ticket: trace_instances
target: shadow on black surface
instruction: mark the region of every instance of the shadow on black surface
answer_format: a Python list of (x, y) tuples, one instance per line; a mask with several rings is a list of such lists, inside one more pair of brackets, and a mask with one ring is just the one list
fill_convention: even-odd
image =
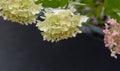
[(43, 40), (39, 30), (33, 25), (26, 26), (20, 25), (16, 23), (12, 23), (8, 21), (4, 21), (1, 17), (0, 20), (0, 71), (114, 71), (118, 69), (119, 69), (120, 64), (120, 60), (119, 59), (117, 60), (109, 56), (110, 53), (108, 49), (104, 47), (104, 45), (103, 41), (88, 36), (84, 34), (78, 34), (76, 38), (72, 38), (67, 40), (61, 41), (57, 43), (52, 43), (44, 41)]

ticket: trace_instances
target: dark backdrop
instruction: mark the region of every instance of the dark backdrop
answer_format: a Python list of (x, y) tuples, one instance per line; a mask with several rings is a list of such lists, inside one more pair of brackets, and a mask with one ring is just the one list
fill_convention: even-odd
[(0, 71), (119, 71), (120, 69), (120, 58), (116, 59), (110, 57), (110, 53), (108, 49), (104, 47), (104, 42), (101, 40), (88, 36), (84, 34), (78, 34), (76, 38), (72, 38), (67, 40), (61, 41), (57, 43), (52, 43), (45, 41), (42, 40), (42, 36), (40, 35), (40, 31), (33, 25), (25, 26), (14, 23), (8, 22), (10, 21), (4, 21), (1, 17), (0, 20)]

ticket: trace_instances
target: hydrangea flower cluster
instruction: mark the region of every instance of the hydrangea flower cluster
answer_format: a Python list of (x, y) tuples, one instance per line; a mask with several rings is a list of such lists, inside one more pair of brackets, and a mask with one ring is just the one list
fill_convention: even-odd
[(40, 9), (41, 6), (40, 5), (36, 5), (34, 2), (34, 0), (23, 0), (25, 1), (21, 0), (0, 0), (0, 7), (1, 11), (0, 12), (0, 16), (1, 16), (6, 20), (11, 20), (13, 22), (17, 22), (21, 24), (25, 24), (26, 25), (34, 23), (36, 21), (37, 15), (35, 14), (38, 14), (40, 12), (41, 8)]
[(116, 21), (115, 19), (109, 19), (105, 24), (105, 29), (103, 31), (105, 35), (104, 34), (104, 38), (105, 46), (108, 47), (111, 52), (111, 56), (115, 58), (117, 58), (116, 54), (120, 54), (120, 26)]
[(82, 16), (78, 13), (79, 14), (74, 14), (75, 10), (74, 8), (70, 8), (72, 9), (63, 10), (65, 9), (60, 10), (62, 9), (58, 10), (47, 10), (45, 14), (45, 20), (41, 22), (37, 23), (37, 26), (40, 31), (43, 31), (40, 33), (42, 33), (44, 40), (50, 41), (52, 42), (56, 42), (61, 40), (70, 38), (71, 37), (75, 37), (77, 33), (81, 33), (81, 32), (78, 27), (80, 27), (82, 22), (86, 22), (88, 18), (89, 17), (83, 16)]

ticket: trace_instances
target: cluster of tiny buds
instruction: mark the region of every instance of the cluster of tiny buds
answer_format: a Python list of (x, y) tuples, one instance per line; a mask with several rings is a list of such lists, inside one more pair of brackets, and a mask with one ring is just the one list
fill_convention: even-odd
[(104, 39), (105, 47), (108, 47), (111, 52), (111, 56), (115, 58), (117, 58), (116, 54), (120, 54), (120, 40), (119, 42), (120, 36), (120, 30), (119, 32), (120, 27), (119, 23), (116, 23), (118, 22), (114, 19), (108, 19), (106, 23), (105, 22), (105, 27), (103, 31), (104, 33)]

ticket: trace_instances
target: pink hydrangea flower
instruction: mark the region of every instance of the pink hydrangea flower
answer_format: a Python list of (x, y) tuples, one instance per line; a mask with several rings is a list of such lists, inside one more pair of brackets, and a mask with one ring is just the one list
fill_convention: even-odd
[(105, 24), (105, 29), (103, 30), (104, 34), (104, 39), (105, 47), (108, 47), (111, 52), (111, 56), (115, 58), (117, 58), (116, 54), (120, 54), (120, 26), (115, 19), (108, 19), (108, 20)]

